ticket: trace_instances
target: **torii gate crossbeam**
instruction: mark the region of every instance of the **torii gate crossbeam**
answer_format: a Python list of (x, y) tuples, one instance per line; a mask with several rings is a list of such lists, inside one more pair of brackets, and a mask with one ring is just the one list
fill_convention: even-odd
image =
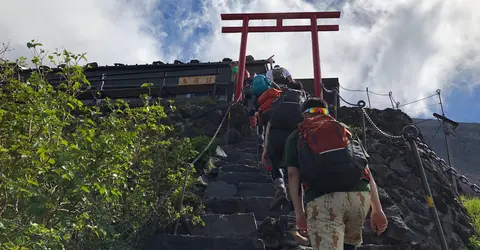
[[(281, 13), (250, 13), (228, 14), (221, 14), (221, 20), (242, 20), (243, 24), (242, 27), (222, 27), (222, 33), (241, 33), (241, 39), (239, 63), (239, 68), (235, 93), (235, 101), (239, 100), (241, 96), (240, 94), (243, 87), (245, 72), (246, 52), (248, 33), (277, 32), (311, 32), (312, 36), (312, 49), (314, 74), (315, 96), (319, 97), (323, 97), (320, 62), (319, 44), (318, 37), (318, 31), (339, 31), (339, 25), (317, 25), (317, 19), (322, 18), (327, 19), (340, 18), (341, 12), (303, 12)], [(310, 19), (310, 26), (283, 26), (283, 19)], [(276, 26), (259, 26), (249, 27), (249, 20), (276, 20)]]

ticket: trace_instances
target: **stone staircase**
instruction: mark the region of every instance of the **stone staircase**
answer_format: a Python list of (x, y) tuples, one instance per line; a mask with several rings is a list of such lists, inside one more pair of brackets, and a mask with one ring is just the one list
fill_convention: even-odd
[[(216, 168), (209, 174), (207, 186), (203, 193), (203, 199), (206, 213), (201, 217), (206, 226), (199, 225), (191, 226), (188, 230), (190, 234), (166, 235), (155, 235), (148, 244), (147, 249), (156, 250), (195, 250), (200, 249), (223, 250), (253, 250), (276, 249), (290, 250), (297, 249), (311, 249), (310, 247), (298, 246), (292, 243), (293, 239), (287, 240), (290, 236), (284, 232), (289, 210), (288, 204), (275, 211), (269, 211), (268, 206), (274, 195), (274, 184), (257, 162), (257, 145), (255, 137), (250, 137), (237, 144), (222, 146), (226, 157), (219, 158), (214, 164)], [(411, 248), (393, 246), (365, 245), (356, 249), (363, 250), (407, 250)], [(373, 236), (365, 234), (366, 238)]]

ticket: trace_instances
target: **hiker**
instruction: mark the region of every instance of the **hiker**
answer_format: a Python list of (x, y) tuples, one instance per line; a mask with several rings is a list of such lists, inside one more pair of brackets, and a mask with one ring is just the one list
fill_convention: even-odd
[[(231, 81), (235, 83), (236, 81), (239, 69), (238, 64), (237, 62), (233, 62), (231, 63), (232, 73), (232, 77)], [(245, 70), (245, 74), (244, 79), (246, 80), (250, 78), (250, 74), (248, 70), (246, 68)]]
[(303, 121), (303, 117), (301, 108), (303, 103), (306, 99), (306, 94), (301, 83), (293, 81), (287, 83), (286, 87), (282, 88), (281, 92), (277, 94), (278, 96), (274, 99), (269, 111), (268, 118), (262, 118), (268, 121), (266, 129), (264, 150), (262, 156), (262, 164), (270, 160), (271, 164), (271, 173), (276, 189), (275, 196), (270, 205), (270, 210), (273, 210), (287, 201), (287, 194), (283, 174), (281, 168), (284, 168), (283, 163), (284, 148), (286, 140), (292, 131), (296, 128), (297, 124)]
[[(368, 155), (359, 142), (358, 138), (353, 140), (351, 131), (343, 124), (336, 121), (333, 117), (329, 116), (326, 102), (318, 98), (311, 98), (306, 101), (303, 106), (305, 120), (289, 136), (285, 145), (285, 161), (288, 171), (289, 190), (295, 212), (297, 228), (303, 233), (308, 233), (313, 249), (329, 250), (354, 249), (362, 243), (362, 230), (366, 216), (371, 205), (372, 212), (370, 218), (372, 229), (379, 235), (386, 230), (388, 223), (380, 202), (376, 184), (368, 166)], [(303, 183), (304, 195), (300, 190)], [(356, 157), (351, 157), (353, 152)], [(355, 164), (350, 160), (354, 159)]]
[(272, 81), (281, 86), (285, 86), (288, 82), (292, 82), (293, 80), (292, 76), (288, 70), (284, 68), (279, 66), (280, 65), (275, 65), (274, 68), (268, 71), (267, 70), (266, 76)]

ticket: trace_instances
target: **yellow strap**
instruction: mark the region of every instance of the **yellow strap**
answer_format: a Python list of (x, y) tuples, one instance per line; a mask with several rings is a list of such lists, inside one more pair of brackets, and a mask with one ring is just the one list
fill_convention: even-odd
[(434, 207), (434, 201), (432, 197), (431, 196), (427, 196), (426, 198), (428, 206), (431, 208)]

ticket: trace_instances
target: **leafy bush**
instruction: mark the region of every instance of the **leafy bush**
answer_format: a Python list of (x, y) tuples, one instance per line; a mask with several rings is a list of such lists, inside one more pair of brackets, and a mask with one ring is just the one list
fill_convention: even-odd
[(462, 197), (462, 202), (466, 209), (472, 221), (475, 231), (475, 235), (470, 238), (469, 246), (468, 246), (470, 250), (480, 250), (480, 198), (470, 197)]
[[(132, 109), (126, 102), (105, 100), (101, 103), (107, 108), (108, 112), (101, 112), (98, 106), (86, 106), (76, 97), (90, 86), (79, 63), (85, 56), (63, 51), (50, 54), (41, 49), (41, 44), (32, 41), (26, 45), (33, 50), (33, 63), (35, 70), (27, 81), (19, 80), (14, 66), (26, 66), (26, 58), (21, 58), (13, 63), (0, 58), (0, 154), (0, 246), (5, 249), (134, 249), (141, 241), (163, 226), (186, 214), (195, 214), (199, 204), (190, 204), (181, 210), (177, 210), (186, 165), (197, 153), (189, 139), (166, 138), (165, 133), (173, 129), (160, 123), (165, 114), (162, 106), (148, 103), (146, 96), (142, 97), (146, 105)], [(55, 65), (64, 65), (57, 74), (62, 83), (54, 87), (47, 82), (46, 75), (49, 71), (40, 65), (48, 59)], [(188, 188), (193, 185), (194, 177), (188, 178)]]

